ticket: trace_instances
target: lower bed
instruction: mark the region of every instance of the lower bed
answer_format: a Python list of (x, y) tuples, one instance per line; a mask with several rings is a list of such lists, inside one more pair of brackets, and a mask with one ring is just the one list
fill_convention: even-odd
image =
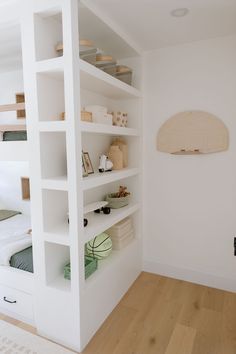
[(11, 267), (26, 271), (33, 273), (33, 261), (32, 246), (31, 246), (13, 255), (10, 260), (10, 265)]
[(30, 219), (27, 215), (23, 215), (19, 212), (10, 210), (0, 210), (0, 266), (8, 266), (29, 272), (33, 273), (33, 262), (32, 247), (31, 226)]

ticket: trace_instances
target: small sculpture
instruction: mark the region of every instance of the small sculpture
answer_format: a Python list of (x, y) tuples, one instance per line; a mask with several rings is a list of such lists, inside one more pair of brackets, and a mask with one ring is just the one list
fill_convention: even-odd
[(108, 158), (106, 155), (104, 155), (100, 156), (99, 172), (105, 172), (112, 171), (113, 164)]

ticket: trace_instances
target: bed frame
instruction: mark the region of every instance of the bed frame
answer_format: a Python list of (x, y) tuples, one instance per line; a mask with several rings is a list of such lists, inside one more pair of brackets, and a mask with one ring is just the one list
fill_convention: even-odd
[(34, 283), (34, 274), (25, 271), (10, 267), (6, 266), (0, 266), (0, 313), (29, 324), (34, 325), (33, 299)]

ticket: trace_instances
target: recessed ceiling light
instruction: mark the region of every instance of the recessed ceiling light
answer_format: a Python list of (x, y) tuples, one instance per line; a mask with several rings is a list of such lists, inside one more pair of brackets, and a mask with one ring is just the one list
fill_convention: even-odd
[(187, 8), (178, 8), (173, 10), (169, 13), (174, 17), (182, 17), (186, 16), (189, 12), (189, 9)]

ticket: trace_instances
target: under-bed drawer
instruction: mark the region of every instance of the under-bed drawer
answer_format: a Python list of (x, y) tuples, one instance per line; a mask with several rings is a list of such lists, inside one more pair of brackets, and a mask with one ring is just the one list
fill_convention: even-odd
[(4, 309), (10, 312), (15, 313), (25, 318), (33, 321), (33, 301), (32, 296), (26, 293), (19, 291), (15, 289), (0, 285), (0, 309)]

